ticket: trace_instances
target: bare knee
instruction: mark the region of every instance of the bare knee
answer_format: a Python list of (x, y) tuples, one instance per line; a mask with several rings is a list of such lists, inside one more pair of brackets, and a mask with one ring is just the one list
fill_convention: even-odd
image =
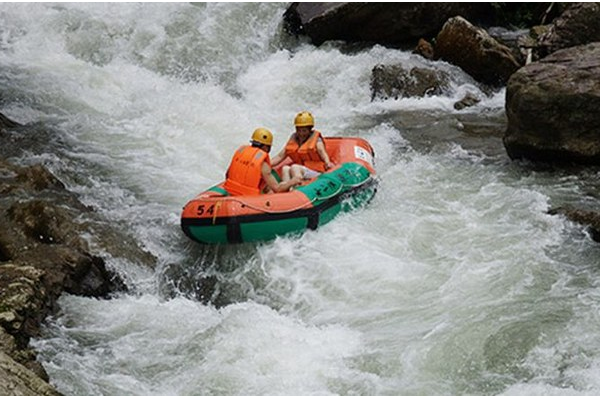
[(303, 178), (304, 176), (304, 171), (303, 166), (297, 164), (293, 164), (291, 167), (291, 173), (292, 177), (298, 177)]

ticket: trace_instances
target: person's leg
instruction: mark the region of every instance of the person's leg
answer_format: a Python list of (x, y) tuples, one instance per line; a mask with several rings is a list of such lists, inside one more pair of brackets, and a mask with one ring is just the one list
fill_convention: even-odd
[(297, 164), (293, 164), (291, 167), (291, 177), (293, 178), (298, 177), (302, 179), (304, 179), (304, 166)]
[(320, 175), (320, 172), (316, 171), (313, 170), (305, 166), (298, 164), (293, 164), (291, 167), (291, 176), (294, 177), (299, 177), (304, 180), (309, 180), (314, 178)]
[(315, 178), (320, 175), (320, 172), (316, 171), (304, 166), (303, 169), (303, 179), (308, 180)]
[(290, 180), (291, 179), (290, 172), (291, 167), (287, 165), (282, 167), (282, 182), (286, 182)]

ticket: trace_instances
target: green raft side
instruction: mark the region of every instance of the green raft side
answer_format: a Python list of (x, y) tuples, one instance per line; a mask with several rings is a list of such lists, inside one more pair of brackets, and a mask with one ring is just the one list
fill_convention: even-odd
[[(240, 223), (241, 242), (268, 241), (275, 239), (276, 237), (291, 234), (299, 234), (303, 232), (307, 229), (308, 217), (293, 218), (278, 220)], [(226, 225), (200, 226), (196, 226), (190, 225), (188, 229), (189, 234), (196, 240), (202, 243), (213, 244), (229, 242)]]
[(225, 225), (197, 226), (191, 225), (187, 227), (189, 236), (202, 243), (213, 244), (224, 243), (228, 243), (227, 236), (227, 226)]
[[(307, 230), (309, 223), (309, 217), (299, 217), (280, 220), (255, 222), (249, 223), (241, 223), (240, 226), (243, 242), (260, 241), (269, 241), (274, 239), (278, 236), (300, 234)], [(336, 203), (325, 209), (319, 215), (317, 227), (323, 225), (333, 220), (339, 214), (343, 207), (340, 203)]]
[(299, 234), (306, 230), (308, 218), (304, 217), (297, 218), (294, 218), (279, 220), (244, 223), (240, 224), (241, 235), (243, 242), (258, 241), (269, 241), (275, 239), (276, 237), (291, 234)]
[[(348, 162), (343, 164), (337, 169), (333, 171), (321, 174), (315, 181), (310, 184), (305, 186), (301, 186), (296, 189), (304, 193), (312, 202), (313, 206), (317, 206), (340, 194), (343, 194), (365, 183), (372, 178), (368, 169), (358, 163)], [(364, 196), (357, 196), (358, 201)], [(356, 195), (362, 192), (357, 190)], [(372, 197), (368, 195), (368, 200)], [(359, 201), (359, 203), (364, 203), (364, 201)]]

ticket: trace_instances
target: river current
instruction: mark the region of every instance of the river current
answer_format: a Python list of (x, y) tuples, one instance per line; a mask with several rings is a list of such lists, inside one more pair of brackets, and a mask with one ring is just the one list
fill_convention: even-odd
[[(67, 395), (587, 395), (600, 393), (600, 249), (581, 227), (546, 211), (569, 202), (594, 205), (598, 174), (592, 170), (546, 170), (509, 160), (500, 141), (505, 124), (504, 90), (482, 91), (470, 77), (450, 64), (425, 60), (409, 52), (376, 46), (360, 48), (332, 42), (318, 47), (282, 34), (281, 23), (286, 3), (4, 3), (0, 5), (0, 77), (3, 113), (19, 122), (41, 124), (56, 135), (44, 153), (25, 153), (18, 162), (42, 162), (88, 204), (158, 258), (153, 271), (99, 249), (111, 269), (122, 275), (130, 290), (106, 300), (62, 295), (59, 312), (45, 322), (41, 336), (32, 341), (53, 385)], [(317, 128), (327, 135), (364, 137), (374, 146), (380, 186), (369, 207), (341, 216), (319, 230), (262, 244), (208, 247), (191, 242), (178, 227), (181, 209), (187, 200), (222, 178), (233, 151), (247, 141), (254, 128), (265, 125), (275, 133), (274, 150), (281, 149), (293, 127), (293, 115), (306, 108), (315, 115)], [(451, 88), (439, 96), (372, 101), (369, 86), (372, 68), (379, 63), (436, 69), (451, 74)], [(452, 106), (469, 91), (483, 100), (475, 106), (458, 112)]]

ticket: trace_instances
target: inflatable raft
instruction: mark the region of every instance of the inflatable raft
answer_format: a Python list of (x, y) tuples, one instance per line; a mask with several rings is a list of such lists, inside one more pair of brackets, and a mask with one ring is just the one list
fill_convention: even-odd
[[(335, 167), (328, 171), (288, 192), (242, 196), (230, 196), (223, 188), (224, 181), (201, 193), (184, 206), (181, 218), (181, 225), (185, 235), (198, 242), (207, 244), (267, 241), (283, 235), (301, 233), (308, 229), (316, 229), (330, 221), (341, 212), (350, 210), (368, 203), (375, 194), (377, 187), (374, 165), (374, 151), (367, 141), (361, 138), (325, 137), (324, 141), (329, 155)], [(279, 179), (280, 169), (284, 163), (273, 174)]]

